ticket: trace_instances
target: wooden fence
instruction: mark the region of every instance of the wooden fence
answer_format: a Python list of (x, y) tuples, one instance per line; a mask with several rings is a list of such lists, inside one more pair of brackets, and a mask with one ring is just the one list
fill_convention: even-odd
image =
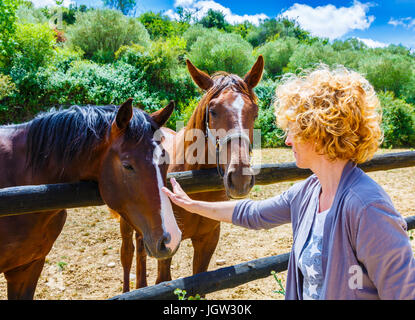
[[(136, 290), (117, 296), (111, 299), (177, 299), (173, 292), (177, 288), (187, 291), (189, 295), (204, 294), (235, 287), (244, 283), (269, 276), (271, 271), (281, 272), (287, 269), (289, 253), (258, 259), (232, 266), (198, 274), (190, 277), (183, 278)], [(31, 186), (22, 186), (0, 189), (0, 216), (1, 217), (68, 208), (95, 206), (104, 204), (100, 196), (97, 183), (90, 181), (72, 183)], [(205, 191), (223, 190), (223, 184), (215, 169), (171, 173), (167, 177), (175, 177), (186, 192), (191, 193)], [(267, 164), (254, 167), (260, 172), (255, 176), (255, 184), (264, 185), (307, 178), (312, 172), (308, 170), (300, 169), (293, 163)], [(358, 166), (365, 172), (385, 170), (415, 166), (415, 151), (391, 153), (376, 156), (371, 160)], [(406, 218), (408, 229), (415, 229), (415, 216)]]
[[(97, 183), (90, 181), (73, 183), (30, 186), (23, 186), (0, 189), (0, 217), (14, 215), (60, 209), (102, 205), (104, 204), (100, 196)], [(169, 174), (168, 177), (175, 177), (186, 192), (191, 193), (205, 191), (211, 191), (222, 190), (224, 187), (221, 179), (215, 169), (189, 171), (173, 173)], [(286, 181), (296, 180), (306, 178), (311, 174), (311, 170), (299, 169), (294, 162), (289, 163), (275, 164), (265, 164), (253, 167), (260, 172), (255, 177), (255, 184), (260, 185), (266, 185)], [(371, 160), (358, 166), (365, 172), (385, 170), (415, 166), (415, 151), (407, 151), (409, 152), (391, 153), (376, 156)]]

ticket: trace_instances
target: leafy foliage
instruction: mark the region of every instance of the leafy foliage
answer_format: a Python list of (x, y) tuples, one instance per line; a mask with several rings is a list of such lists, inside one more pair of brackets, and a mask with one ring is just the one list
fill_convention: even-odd
[(130, 13), (133, 9), (136, 6), (137, 2), (136, 0), (103, 0), (104, 5), (112, 9), (120, 10), (124, 15), (126, 15)]
[(297, 45), (298, 41), (296, 38), (288, 37), (284, 39), (279, 39), (272, 41), (268, 42), (262, 46), (258, 48), (257, 52), (264, 56), (265, 65), (265, 69), (269, 76), (274, 77), (282, 74), (286, 68), (295, 49)]
[(411, 105), (400, 99), (395, 98), (393, 93), (389, 92), (383, 93), (382, 92), (378, 94), (382, 107), (382, 112), (383, 116), (382, 123), (382, 129), (384, 133), (384, 137), (383, 146), (391, 148), (394, 147), (409, 147), (414, 145), (415, 141), (415, 109), (413, 105)]
[(145, 46), (149, 45), (150, 40), (149, 35), (146, 29), (137, 19), (124, 16), (121, 12), (113, 10), (104, 10), (98, 9), (85, 12), (78, 12), (76, 15), (76, 23), (68, 27), (67, 35), (69, 43), (74, 47), (78, 47), (84, 51), (85, 57), (103, 63), (112, 62), (114, 57), (114, 53), (123, 45), (135, 43)]
[(21, 0), (2, 0), (0, 3), (0, 67), (3, 67), (9, 63), (8, 59), (13, 53), (15, 43), (14, 40), (14, 35), (16, 28), (16, 19), (17, 21), (16, 11), (21, 3)]
[(206, 28), (215, 28), (224, 30), (228, 30), (230, 25), (228, 22), (226, 22), (224, 14), (220, 11), (216, 11), (212, 9), (209, 9), (206, 16), (205, 16), (200, 20), (200, 24), (204, 26)]
[(217, 71), (224, 71), (237, 74), (242, 76), (247, 72), (254, 62), (254, 58), (252, 54), (252, 46), (239, 35), (235, 34), (221, 33), (220, 31), (213, 29), (213, 30), (200, 36), (197, 39), (191, 47), (189, 54), (189, 59), (199, 68), (211, 74)]

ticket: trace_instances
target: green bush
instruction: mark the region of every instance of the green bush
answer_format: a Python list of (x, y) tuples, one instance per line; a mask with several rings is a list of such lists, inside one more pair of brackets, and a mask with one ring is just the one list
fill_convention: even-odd
[(161, 37), (163, 38), (176, 36), (182, 32), (180, 24), (175, 21), (170, 20), (169, 17), (164, 15), (160, 13), (155, 13), (150, 11), (142, 14), (138, 17), (139, 21), (143, 24), (149, 33), (151, 39), (157, 39)]
[(382, 129), (384, 133), (384, 139), (382, 147), (392, 148), (393, 147), (414, 147), (415, 139), (415, 106), (411, 105), (400, 99), (394, 97), (393, 92), (387, 92), (385, 93), (379, 93), (378, 96), (381, 103), (383, 116), (382, 123)]
[(17, 24), (15, 36), (15, 40), (16, 44), (13, 56), (12, 57), (12, 63), (13, 67), (21, 68), (28, 72), (37, 70), (38, 68), (46, 66), (51, 62), (55, 54), (54, 47), (56, 43), (55, 35), (54, 31), (49, 28), (48, 24), (33, 24), (29, 23), (27, 24)]
[(293, 53), (287, 66), (287, 71), (291, 72), (295, 72), (301, 69), (305, 69), (313, 67), (319, 63), (324, 63), (330, 66), (338, 63), (338, 54), (329, 44), (325, 44), (321, 42), (316, 42), (310, 45), (306, 44), (300, 45), (296, 47)]
[(10, 62), (10, 57), (13, 53), (15, 44), (14, 40), (14, 36), (16, 29), (16, 23), (17, 19), (16, 12), (21, 2), (20, 0), (2, 0), (0, 3), (0, 68), (6, 67)]
[(152, 104), (153, 101), (141, 93), (145, 87), (142, 82), (142, 74), (132, 66), (124, 63), (119, 63), (112, 65), (100, 65), (92, 62), (82, 61), (75, 61), (66, 73), (53, 71), (43, 73), (45, 81), (41, 81), (44, 94), (45, 102), (70, 105), (73, 104), (119, 104), (129, 97), (138, 97), (143, 105)]
[(254, 62), (254, 58), (252, 54), (252, 46), (239, 35), (223, 33), (216, 30), (199, 36), (191, 48), (188, 57), (199, 69), (206, 71), (211, 74), (217, 71), (224, 71), (242, 76), (251, 68)]
[(288, 63), (290, 58), (293, 53), (298, 42), (297, 39), (289, 37), (289, 38), (280, 39), (273, 41), (268, 42), (264, 45), (258, 48), (257, 52), (263, 55), (265, 63), (265, 70), (269, 76), (274, 77), (282, 74)]
[(40, 23), (44, 23), (48, 22), (48, 19), (40, 8), (35, 8), (26, 4), (23, 4), (17, 9), (16, 14), (17, 19), (18, 23), (23, 23), (21, 24), (30, 23), (35, 24)]
[(207, 33), (211, 33), (211, 32), (215, 33), (218, 30), (214, 28), (210, 29), (205, 28), (205, 27), (200, 24), (195, 24), (191, 26), (183, 33), (182, 37), (186, 40), (186, 50), (189, 51), (191, 47), (196, 41), (199, 37)]
[(12, 81), (11, 77), (0, 73), (0, 100), (1, 100), (9, 96), (15, 92), (16, 90), (16, 86)]
[(254, 89), (259, 101), (258, 104), (259, 108), (258, 117), (255, 123), (255, 128), (261, 130), (261, 143), (262, 147), (266, 147), (273, 148), (277, 147), (286, 146), (283, 137), (283, 131), (277, 127), (276, 122), (274, 111), (273, 100), (277, 83), (271, 80), (267, 80), (259, 83), (259, 85)]
[[(173, 100), (177, 103), (176, 110), (166, 125), (174, 129), (176, 121), (183, 120), (182, 109), (192, 102), (195, 97), (199, 95), (193, 82), (187, 72), (183, 59), (186, 43), (184, 39), (176, 37), (171, 38), (155, 40), (148, 48), (139, 45), (123, 46), (116, 53), (116, 57), (118, 61), (129, 64), (141, 72), (143, 81), (145, 81), (147, 90), (157, 96), (161, 104), (166, 104), (169, 100)], [(150, 109), (147, 111), (156, 111)]]
[(286, 19), (288, 18), (276, 19), (273, 18), (264, 20), (259, 26), (251, 26), (245, 39), (250, 42), (254, 47), (260, 46), (268, 41), (272, 41), (280, 38), (293, 37), (303, 42), (310, 41), (310, 37), (308, 32), (300, 28), (298, 23), (294, 20)]
[[(25, 109), (26, 107), (31, 108), (25, 104), (32, 105), (38, 101), (39, 89), (37, 74), (38, 70), (45, 68), (52, 63), (55, 57), (55, 49), (54, 51), (55, 40), (54, 31), (50, 29), (47, 24), (16, 24), (15, 40), (15, 49), (13, 53), (10, 57), (10, 63), (4, 70), (11, 78), (16, 85), (17, 91), (8, 98), (8, 108), (2, 107), (3, 111), (8, 113), (5, 122), (23, 119), (26, 114), (32, 112)], [(5, 115), (3, 114), (0, 118), (0, 121)]]
[(76, 23), (68, 27), (67, 34), (68, 41), (72, 47), (78, 47), (84, 51), (86, 57), (99, 62), (113, 62), (114, 54), (122, 45), (128, 45), (134, 43), (144, 46), (148, 46), (150, 41), (149, 34), (143, 25), (135, 18), (131, 18), (124, 16), (121, 12), (113, 10), (104, 10), (98, 9), (85, 12), (80, 12), (76, 13)]
[(395, 96), (401, 96), (405, 91), (405, 85), (410, 82), (414, 72), (412, 68), (414, 63), (413, 59), (400, 55), (385, 53), (379, 55), (369, 52), (359, 61), (359, 71), (363, 73), (376, 90), (381, 91), (390, 91), (394, 92)]

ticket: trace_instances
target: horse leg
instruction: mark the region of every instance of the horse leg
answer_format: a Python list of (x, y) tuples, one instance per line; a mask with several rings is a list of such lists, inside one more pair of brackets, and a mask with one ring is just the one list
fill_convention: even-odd
[(38, 280), (44, 265), (45, 257), (34, 261), (33, 261), (25, 265), (8, 271), (4, 273), (5, 277), (7, 281), (7, 292), (9, 300), (31, 300), (33, 299)]
[(132, 264), (134, 253), (133, 234), (134, 230), (123, 218), (120, 218), (120, 228), (122, 240), (121, 249), (121, 261), (123, 269), (123, 293), (130, 291), (130, 272)]
[(143, 235), (140, 233), (136, 231), (136, 285), (136, 289), (140, 288), (145, 287), (147, 286), (146, 265), (146, 253), (144, 248)]
[(214, 228), (209, 233), (203, 234), (203, 236), (191, 238), (194, 249), (193, 268), (193, 274), (195, 274), (207, 271), (210, 261), (219, 241), (220, 231), (220, 223)]
[(168, 258), (168, 259), (159, 260), (157, 261), (158, 269), (158, 275), (156, 280), (156, 284), (166, 281), (170, 281), (172, 279), (171, 276), (171, 264), (172, 258)]

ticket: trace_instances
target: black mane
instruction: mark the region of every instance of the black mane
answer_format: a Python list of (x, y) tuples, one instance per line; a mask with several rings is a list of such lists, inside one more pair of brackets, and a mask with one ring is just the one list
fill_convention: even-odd
[[(35, 170), (44, 167), (53, 155), (63, 169), (70, 163), (81, 155), (85, 156), (86, 154), (90, 156), (95, 147), (105, 138), (115, 118), (118, 107), (113, 105), (103, 106), (77, 106), (73, 106), (67, 109), (59, 110), (53, 110), (39, 115), (31, 121), (27, 123), (28, 128), (27, 141), (27, 166)], [(125, 132), (125, 139), (135, 141), (139, 143), (144, 135), (154, 128), (154, 123), (149, 115), (142, 111), (134, 108), (133, 116)]]

